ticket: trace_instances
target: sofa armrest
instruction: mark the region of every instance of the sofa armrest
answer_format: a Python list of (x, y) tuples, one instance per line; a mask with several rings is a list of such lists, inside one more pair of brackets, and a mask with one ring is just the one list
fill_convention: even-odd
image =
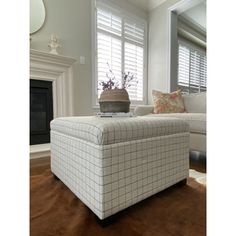
[(143, 116), (149, 114), (153, 112), (154, 106), (152, 105), (140, 105), (136, 107), (135, 106), (134, 113), (135, 115), (139, 116)]

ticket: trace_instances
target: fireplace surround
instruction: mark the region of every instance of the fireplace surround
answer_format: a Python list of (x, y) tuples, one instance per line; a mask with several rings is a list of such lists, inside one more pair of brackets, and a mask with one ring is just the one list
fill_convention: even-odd
[[(60, 55), (49, 54), (51, 53), (30, 49), (30, 80), (49, 81), (52, 85), (52, 96), (53, 108), (52, 115), (53, 113), (53, 118), (69, 116), (73, 116), (74, 112), (73, 95), (73, 65), (77, 61), (73, 58)], [(30, 145), (30, 158), (36, 158), (50, 155), (50, 144), (43, 144), (41, 145)], [(44, 151), (40, 152), (42, 146)], [(47, 147), (45, 150), (45, 146)]]

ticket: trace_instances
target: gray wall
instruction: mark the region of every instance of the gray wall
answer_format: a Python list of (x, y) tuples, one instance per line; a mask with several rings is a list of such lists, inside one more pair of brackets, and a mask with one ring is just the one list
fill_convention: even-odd
[[(97, 111), (92, 108), (92, 55), (91, 48), (92, 44), (91, 11), (92, 7), (91, 6), (92, 0), (44, 0), (46, 11), (46, 20), (43, 27), (37, 32), (31, 36), (31, 48), (43, 51), (49, 51), (48, 46), (51, 33), (55, 33), (58, 37), (62, 46), (58, 51), (63, 55), (75, 58), (77, 62), (74, 67), (75, 68), (74, 79), (74, 100), (75, 108), (74, 106), (75, 115), (90, 115)], [(126, 9), (139, 16), (147, 18), (147, 13), (130, 5), (124, 0), (111, 0), (118, 3)], [(79, 65), (79, 56), (85, 56), (86, 60), (86, 65)]]
[(168, 0), (162, 4), (158, 7), (152, 10), (149, 15), (149, 35), (148, 46), (149, 44), (148, 53), (148, 104), (153, 104), (151, 90), (154, 89), (165, 92), (169, 92), (169, 85), (167, 69), (168, 57), (168, 8), (180, 1), (178, 0)]

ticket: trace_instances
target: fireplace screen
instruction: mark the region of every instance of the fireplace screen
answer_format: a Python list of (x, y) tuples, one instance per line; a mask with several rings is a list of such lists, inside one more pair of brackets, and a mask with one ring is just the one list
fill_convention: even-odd
[(30, 145), (37, 144), (49, 143), (50, 141), (50, 122), (53, 118), (53, 113), (52, 90), (52, 82), (48, 81), (34, 80), (30, 80)]

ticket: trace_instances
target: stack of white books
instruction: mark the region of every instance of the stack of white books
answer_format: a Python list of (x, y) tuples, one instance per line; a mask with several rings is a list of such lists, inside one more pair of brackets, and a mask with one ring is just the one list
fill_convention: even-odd
[(99, 117), (134, 117), (135, 115), (131, 112), (126, 113), (122, 112), (116, 112), (112, 113), (108, 112), (102, 113), (104, 112), (98, 112), (97, 115)]

